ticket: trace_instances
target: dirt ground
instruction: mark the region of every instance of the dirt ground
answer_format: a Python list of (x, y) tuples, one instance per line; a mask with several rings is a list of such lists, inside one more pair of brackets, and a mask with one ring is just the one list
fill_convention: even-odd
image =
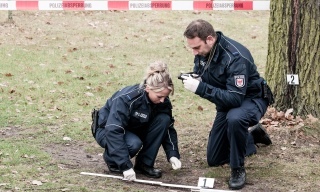
[[(320, 188), (319, 175), (320, 171), (318, 166), (312, 167), (308, 167), (310, 164), (319, 165), (320, 161), (320, 155), (319, 150), (320, 142), (319, 138), (316, 134), (308, 135), (301, 128), (297, 129), (285, 127), (268, 127), (268, 125), (264, 125), (267, 129), (272, 140), (273, 144), (269, 146), (258, 145), (258, 154), (251, 157), (246, 158), (247, 184), (241, 191), (246, 192), (250, 192), (255, 191), (259, 192), (280, 191), (289, 191), (293, 192), (300, 191), (312, 191), (316, 192)], [(214, 189), (224, 190), (228, 190), (227, 182), (229, 175), (229, 166), (227, 165), (215, 168), (206, 166), (205, 149), (206, 138), (196, 143), (197, 146), (182, 146), (180, 150), (181, 154), (182, 168), (177, 171), (173, 171), (170, 165), (166, 160), (163, 152), (160, 150), (157, 158), (155, 167), (160, 168), (164, 174), (161, 179), (151, 179), (140, 174), (137, 174), (137, 179), (159, 181), (164, 183), (191, 186), (197, 186), (199, 177), (208, 177), (215, 178), (215, 185)], [(62, 169), (67, 169), (76, 174), (84, 172), (122, 176), (109, 172), (101, 156), (103, 151), (94, 141), (89, 143), (81, 142), (70, 142), (58, 145), (54, 144), (44, 145), (42, 149), (52, 156), (52, 162)], [(146, 191), (161, 192), (166, 191), (170, 192), (191, 191), (190, 189), (175, 188), (131, 182), (125, 185), (128, 187), (126, 191)], [(1, 130), (1, 134), (4, 138), (9, 137), (17, 137), (24, 132), (22, 127), (20, 128)], [(110, 179), (109, 182), (116, 183), (126, 182), (119, 179)], [(106, 178), (102, 177), (96, 177), (97, 180), (104, 182)], [(319, 178), (312, 182), (310, 175)], [(269, 168), (270, 170), (279, 169), (278, 171), (268, 172)], [(93, 149), (90, 152), (85, 151), (89, 148)], [(213, 171), (213, 175), (206, 176)], [(265, 117), (262, 122), (269, 118)], [(305, 171), (310, 168), (312, 171)], [(95, 177), (86, 175), (85, 177)], [(261, 176), (258, 172), (262, 172)], [(118, 191), (116, 187), (114, 191)]]
[[(320, 163), (319, 144), (320, 142), (319, 137), (306, 135), (301, 129), (288, 128), (287, 126), (275, 128), (269, 125), (264, 125), (267, 129), (272, 139), (273, 144), (269, 146), (258, 145), (258, 154), (246, 159), (247, 181), (246, 185), (241, 191), (245, 192), (260, 191), (258, 192), (281, 191), (317, 191), (320, 187), (320, 182), (310, 183), (303, 181), (307, 176), (303, 173), (307, 162)], [(155, 166), (163, 171), (163, 177), (159, 179), (151, 179), (139, 174), (137, 175), (137, 179), (160, 181), (164, 183), (193, 186), (197, 186), (199, 177), (205, 177), (210, 172), (215, 172), (217, 169), (219, 173), (215, 174), (215, 185), (214, 189), (228, 190), (227, 183), (230, 171), (228, 165), (223, 166), (216, 168), (206, 166), (205, 149), (206, 138), (196, 144), (199, 146), (187, 147), (182, 146), (181, 150), (182, 157), (181, 159), (183, 167), (178, 171), (173, 171), (170, 165), (166, 160), (164, 155), (160, 149)], [(45, 150), (58, 162), (65, 162), (59, 165), (69, 169), (79, 169), (93, 173), (115, 175), (109, 172), (102, 158), (101, 153), (89, 153), (84, 150), (84, 145), (94, 148), (98, 151), (103, 151), (95, 142), (90, 143), (73, 143), (66, 145), (45, 146)], [(135, 183), (131, 183), (127, 186), (145, 191), (152, 191), (156, 192), (165, 191), (190, 191), (190, 189), (173, 188), (153, 185)], [(283, 173), (279, 172), (275, 176), (273, 172), (263, 171), (269, 169), (273, 169), (279, 165), (284, 166)], [(292, 164), (291, 169), (301, 169), (301, 174), (293, 173), (284, 167), (290, 167), (286, 164)], [(320, 177), (318, 168), (315, 167), (311, 173)], [(261, 170), (267, 175), (256, 177)], [(195, 148), (198, 148), (198, 152), (194, 155)], [(268, 116), (261, 121), (267, 121)], [(102, 181), (105, 178), (99, 177)], [(117, 182), (125, 182), (123, 181), (114, 181)], [(278, 122), (283, 123), (283, 121)]]

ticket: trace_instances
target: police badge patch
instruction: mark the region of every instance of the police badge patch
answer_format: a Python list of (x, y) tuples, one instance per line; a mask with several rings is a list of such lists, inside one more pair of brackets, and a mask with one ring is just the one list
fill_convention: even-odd
[(200, 63), (201, 66), (205, 66), (206, 64), (207, 63), (201, 60)]
[(240, 88), (245, 86), (245, 75), (235, 75), (234, 77), (235, 81), (235, 85), (236, 87), (240, 87)]

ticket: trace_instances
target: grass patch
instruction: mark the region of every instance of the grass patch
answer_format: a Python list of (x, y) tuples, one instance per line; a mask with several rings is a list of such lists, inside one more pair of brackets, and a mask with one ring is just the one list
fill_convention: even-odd
[[(216, 189), (227, 189), (226, 181), (229, 175), (229, 167), (209, 168), (206, 163), (206, 144), (215, 114), (213, 104), (198, 97), (183, 88), (181, 81), (175, 78), (181, 71), (187, 72), (193, 69), (193, 55), (187, 50), (183, 35), (184, 28), (194, 19), (202, 18), (211, 22), (217, 31), (221, 31), (226, 35), (239, 41), (251, 50), (259, 71), (263, 77), (266, 62), (269, 12), (265, 11), (100, 11), (13, 11), (15, 24), (9, 24), (1, 21), (7, 19), (7, 12), (0, 12), (0, 55), (1, 60), (0, 77), (0, 191), (111, 191), (132, 191), (137, 192), (170, 190), (165, 188), (125, 182), (118, 180), (79, 175), (81, 171), (99, 173), (104, 173), (106, 167), (101, 156), (103, 150), (95, 143), (90, 131), (91, 118), (90, 113), (93, 107), (101, 107), (112, 93), (124, 86), (140, 82), (148, 64), (159, 59), (168, 63), (175, 85), (175, 93), (171, 98), (174, 107), (175, 127), (178, 133), (179, 144), (183, 169), (173, 172), (161, 149), (155, 166), (163, 169), (163, 182), (190, 185), (197, 185), (198, 178), (203, 176), (216, 178)], [(299, 139), (294, 146), (289, 141), (285, 143), (283, 138), (276, 139), (277, 133), (274, 134), (273, 146), (259, 149), (259, 153), (247, 159), (248, 184), (243, 191), (277, 191), (300, 190), (317, 191), (311, 187), (320, 186), (316, 179), (319, 175), (319, 155), (318, 142), (309, 143)], [(315, 129), (318, 125), (304, 127), (305, 135), (319, 137), (319, 132)], [(284, 138), (292, 139), (291, 131), (286, 129)]]

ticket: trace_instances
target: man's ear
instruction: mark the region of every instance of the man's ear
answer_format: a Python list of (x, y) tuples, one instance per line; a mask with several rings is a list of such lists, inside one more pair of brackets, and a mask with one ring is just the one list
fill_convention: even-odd
[(216, 40), (216, 38), (210, 35), (206, 38), (206, 43), (211, 46), (213, 46)]

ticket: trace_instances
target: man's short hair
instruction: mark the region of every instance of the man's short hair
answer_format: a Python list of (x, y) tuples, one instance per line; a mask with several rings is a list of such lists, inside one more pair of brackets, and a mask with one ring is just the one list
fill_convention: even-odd
[(216, 34), (214, 29), (212, 25), (208, 22), (204, 20), (200, 19), (199, 19), (191, 22), (187, 27), (184, 33), (184, 36), (189, 39), (192, 39), (196, 37), (199, 37), (201, 40), (206, 41), (207, 37), (211, 35), (211, 36), (216, 37)]

